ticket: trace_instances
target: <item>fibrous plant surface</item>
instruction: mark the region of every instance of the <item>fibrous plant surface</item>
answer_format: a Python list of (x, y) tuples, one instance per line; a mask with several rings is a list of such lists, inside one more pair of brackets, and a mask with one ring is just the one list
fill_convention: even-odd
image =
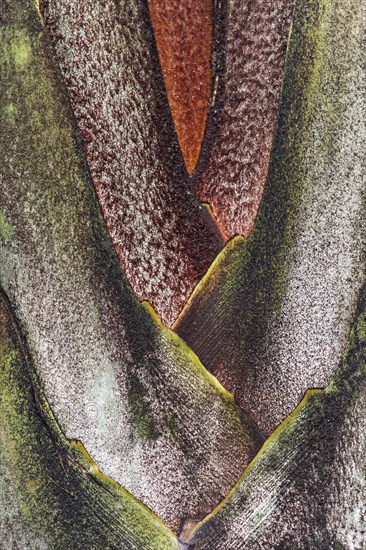
[(221, 500), (260, 445), (262, 438), (232, 398), (202, 366), (198, 359), (176, 335), (161, 325), (151, 308), (139, 303), (122, 272), (102, 217), (86, 167), (62, 81), (53, 59), (51, 49), (33, 1), (18, 0), (7, 5), (1, 27), (1, 115), (0, 228), (0, 282), (16, 314), (49, 403), (66, 437), (80, 440), (101, 470), (127, 489), (159, 515), (171, 527), (178, 531), (186, 518), (200, 518)]
[[(174, 321), (194, 287), (203, 275), (220, 249), (222, 242), (214, 223), (192, 193), (170, 113), (153, 33), (146, 4), (138, 0), (96, 2), (92, 0), (73, 2), (69, 0), (43, 1), (43, 14), (63, 75), (79, 127), (85, 153), (107, 225), (124, 271), (139, 299), (150, 301), (165, 324), (169, 325)], [(203, 118), (204, 109), (198, 106), (198, 97), (192, 93), (196, 86), (190, 87), (189, 96)], [(182, 111), (180, 119), (192, 109), (187, 105)], [(177, 86), (183, 80), (180, 75), (175, 80)], [(174, 104), (181, 104), (178, 97)]]
[(188, 172), (192, 174), (198, 159), (206, 123), (208, 107), (211, 90), (212, 73), (211, 69), (212, 53), (214, 4), (213, 0), (202, 0), (198, 2), (194, 0), (148, 0), (153, 27), (156, 40), (170, 107), (179, 142)]
[[(211, 227), (209, 242), (219, 248), (219, 234), (192, 195), (168, 107), (146, 1), (41, 2), (51, 38), (46, 31), (35, 0), (0, 0), (0, 497), (0, 547), (41, 549), (202, 550), (309, 550), (361, 550), (365, 547), (366, 365), (365, 70), (365, 6), (362, 0), (298, 0), (291, 31), (271, 163), (260, 214), (249, 240), (238, 235), (229, 242), (198, 286), (174, 326), (216, 376), (233, 393), (242, 409), (179, 336), (165, 327), (149, 303), (140, 303), (121, 268), (124, 262), (110, 219), (121, 212), (131, 221), (129, 237), (136, 255), (134, 266), (150, 296), (162, 292), (159, 312), (168, 324), (194, 279), (176, 279), (178, 263), (155, 272), (160, 256), (150, 255), (173, 227), (173, 243), (193, 274), (197, 268), (196, 252), (204, 264), (208, 259), (184, 237), (185, 249), (174, 237), (181, 234), (174, 221), (196, 220), (189, 226), (197, 240)], [(217, 3), (211, 121), (203, 157), (195, 177), (199, 178), (215, 144), (209, 135), (225, 105), (224, 66), (232, 43), (242, 44), (242, 27), (259, 30), (252, 37), (270, 73), (281, 68), (288, 3), (273, 3), (276, 19), (270, 18), (267, 2)], [(95, 175), (107, 174), (117, 157), (126, 170), (110, 203), (103, 202)], [(258, 111), (267, 125), (277, 100), (275, 76), (271, 109), (264, 99)], [(259, 35), (263, 26), (272, 34), (273, 58)], [(136, 200), (141, 192), (154, 212), (154, 224)], [(265, 132), (266, 143), (250, 171), (266, 153), (274, 131), (270, 123)], [(246, 197), (260, 197), (260, 177)], [(242, 25), (230, 27), (234, 4)], [(245, 60), (250, 59), (251, 37), (244, 41)], [(195, 5), (186, 3), (202, 15), (209, 4)], [(67, 94), (80, 106), (75, 118)], [(160, 3), (160, 14), (179, 6)], [(126, 183), (131, 209), (122, 202)], [(140, 225), (133, 217), (134, 212), (149, 222)], [(184, 37), (189, 12), (179, 28)], [(224, 49), (217, 49), (222, 36), (228, 38)], [(255, 150), (248, 130), (248, 153)], [(270, 437), (262, 448), (264, 437), (255, 423)], [(126, 148), (114, 146), (122, 135)], [(204, 220), (205, 232), (194, 229)], [(52, 44), (62, 65), (59, 71)], [(305, 390), (326, 385), (326, 390)], [(238, 173), (245, 173), (246, 159)]]
[(94, 464), (77, 452), (77, 448), (67, 441), (54, 419), (35, 377), (22, 340), (18, 335), (6, 302), (1, 294), (0, 299), (0, 522), (0, 547), (5, 550), (11, 548), (53, 550), (63, 550), (67, 548), (97, 550), (101, 549), (142, 550), (148, 549), (171, 550), (178, 548), (176, 539), (160, 520), (134, 498), (98, 472)]
[(224, 0), (216, 3), (216, 22), (214, 68), (210, 113), (204, 145), (202, 158), (199, 162), (195, 186), (197, 195), (202, 202), (208, 202), (220, 227), (228, 237), (238, 234), (248, 236), (253, 227), (267, 174), (283, 75), (283, 70), (294, 0)]
[(323, 391), (309, 392), (294, 413), (274, 432), (234, 489), (216, 511), (199, 525), (190, 541), (193, 550), (208, 550), (216, 547), (222, 550), (276, 549), (280, 550), (313, 549), (362, 550), (366, 545), (366, 533), (364, 520), (366, 512), (365, 493), (366, 487), (366, 315), (364, 295), (340, 366), (331, 384)]
[(198, 355), (204, 364), (236, 397), (239, 403), (268, 435), (294, 409), (308, 388), (325, 387), (342, 354), (361, 288), (365, 280), (366, 229), (365, 86), (365, 28), (364, 5), (358, 0), (342, 3), (323, 0), (298, 1), (293, 23), (273, 154), (264, 196), (254, 231), (248, 241), (238, 236), (228, 244), (198, 288), (175, 326), (177, 331)]

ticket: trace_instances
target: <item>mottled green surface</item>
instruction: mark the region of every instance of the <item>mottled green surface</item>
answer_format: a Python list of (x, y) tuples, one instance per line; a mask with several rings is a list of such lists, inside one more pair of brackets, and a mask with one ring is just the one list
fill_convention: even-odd
[(0, 239), (4, 241), (6, 241), (12, 238), (14, 234), (14, 227), (7, 223), (5, 216), (0, 211)]
[(287, 55), (284, 82), (271, 163), (263, 200), (253, 233), (247, 242), (238, 236), (224, 250), (192, 297), (176, 326), (177, 331), (198, 355), (203, 363), (237, 398), (242, 407), (251, 414), (260, 427), (268, 434), (294, 409), (308, 388), (326, 386), (341, 356), (366, 273), (366, 149), (365, 20), (365, 4), (360, 0), (299, 0), (296, 6)]
[(202, 366), (197, 358), (178, 336), (163, 327), (151, 310), (138, 302), (122, 273), (99, 210), (61, 78), (53, 60), (52, 53), (34, 2), (30, 0), (15, 0), (3, 5), (0, 30), (1, 124), (0, 210), (7, 237), (0, 239), (0, 282), (14, 309), (50, 406), (66, 436), (71, 439), (79, 439), (102, 471), (122, 485), (147, 505), (177, 533), (186, 519), (203, 517), (224, 497), (264, 440), (233, 399)]
[(24, 346), (19, 339), (2, 296), (0, 302), (0, 507), (0, 549), (19, 548), (62, 550), (67, 548), (82, 549), (166, 550), (178, 547), (174, 536), (157, 518), (130, 495), (99, 474), (92, 472), (92, 467), (68, 442), (48, 412), (25, 354)]
[(215, 548), (222, 550), (270, 549), (277, 550), (363, 550), (366, 544), (366, 314), (364, 292), (342, 362), (332, 383), (324, 391), (310, 392), (296, 410), (270, 437), (234, 489), (217, 510), (197, 527), (191, 542), (193, 550), (207, 550)]

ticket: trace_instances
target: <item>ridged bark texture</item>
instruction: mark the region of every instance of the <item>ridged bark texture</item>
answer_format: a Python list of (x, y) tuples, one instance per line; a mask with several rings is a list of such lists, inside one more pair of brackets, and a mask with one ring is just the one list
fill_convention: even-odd
[(365, 515), (366, 510), (366, 315), (365, 293), (349, 339), (344, 357), (332, 383), (323, 391), (309, 393), (298, 408), (268, 440), (235, 488), (216, 511), (198, 527), (189, 547), (195, 550), (209, 550), (216, 548), (223, 550), (314, 550), (361, 550), (366, 547)]
[(23, 341), (20, 337), (8, 304), (0, 291), (0, 545), (2, 549), (60, 550), (71, 549), (110, 550), (171, 550), (178, 549), (178, 543), (175, 537), (152, 513), (129, 494), (97, 471), (96, 467), (67, 440), (52, 416), (33, 370)]

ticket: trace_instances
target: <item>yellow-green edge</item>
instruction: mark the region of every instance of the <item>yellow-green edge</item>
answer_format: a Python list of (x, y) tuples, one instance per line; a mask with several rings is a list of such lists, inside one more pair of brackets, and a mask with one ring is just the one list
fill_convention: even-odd
[[(81, 441), (73, 439), (69, 440), (62, 431), (56, 420), (48, 403), (38, 384), (37, 393), (42, 405), (42, 411), (45, 415), (45, 419), (47, 424), (52, 426), (60, 434), (62, 443), (70, 445), (76, 459), (81, 468), (87, 471), (88, 474), (106, 490), (134, 502), (138, 506), (148, 514), (154, 522), (160, 526), (163, 531), (172, 539), (177, 540), (176, 536), (158, 516), (149, 508), (126, 489), (100, 470), (91, 456), (87, 451)], [(34, 372), (30, 374), (34, 377)]]
[(260, 450), (244, 471), (237, 482), (224, 499), (215, 509), (200, 522), (196, 524), (189, 534), (189, 539), (192, 539), (197, 531), (217, 514), (226, 504), (230, 500), (246, 477), (247, 477), (250, 472), (267, 452), (270, 447), (274, 446), (282, 433), (288, 426), (294, 422), (299, 414), (312, 397), (323, 393), (326, 390), (318, 389), (309, 389), (305, 394), (299, 405), (294, 410), (272, 433), (264, 443)]
[(179, 315), (172, 325), (172, 330), (175, 331), (179, 328), (181, 322), (186, 316), (195, 302), (197, 296), (204, 294), (204, 291), (207, 285), (211, 283), (217, 273), (225, 263), (229, 254), (238, 246), (246, 245), (247, 241), (242, 235), (235, 235), (227, 242), (225, 246), (220, 252), (210, 266), (205, 274), (195, 287)]
[(145, 308), (154, 321), (165, 335), (169, 338), (173, 345), (174, 345), (180, 349), (183, 355), (190, 359), (196, 369), (196, 371), (203, 375), (219, 394), (221, 394), (224, 399), (232, 403), (235, 407), (239, 409), (233, 394), (226, 389), (219, 381), (216, 377), (207, 370), (193, 350), (185, 342), (180, 336), (171, 329), (167, 328), (162, 322), (160, 318), (148, 301), (142, 301), (141, 303)]

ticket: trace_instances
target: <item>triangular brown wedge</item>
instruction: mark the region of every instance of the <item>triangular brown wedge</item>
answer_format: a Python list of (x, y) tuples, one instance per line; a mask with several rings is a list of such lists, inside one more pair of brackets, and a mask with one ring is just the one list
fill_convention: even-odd
[(175, 127), (187, 170), (190, 174), (194, 171), (199, 155), (204, 134), (211, 91), (212, 71), (211, 72), (213, 39), (214, 5), (213, 0), (184, 0), (148, 0), (148, 3), (170, 107)]

